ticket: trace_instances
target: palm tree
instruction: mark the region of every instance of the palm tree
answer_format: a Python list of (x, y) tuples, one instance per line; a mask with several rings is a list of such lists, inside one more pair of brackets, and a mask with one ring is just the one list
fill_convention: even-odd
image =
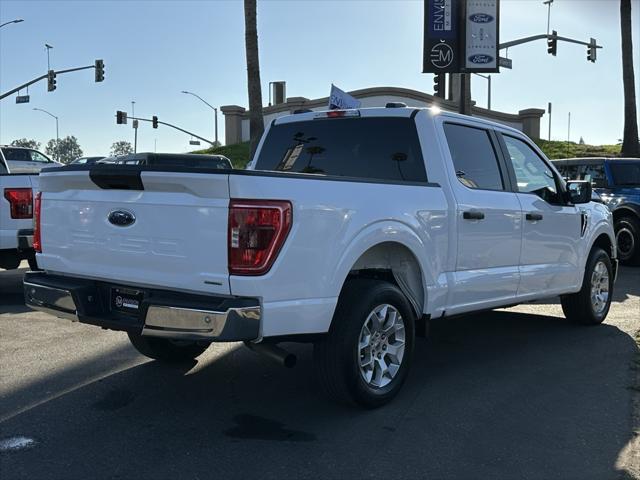
[(245, 28), (245, 38), (249, 102), (250, 116), (250, 123), (251, 157), (253, 157), (259, 141), (264, 131), (264, 124), (262, 106), (262, 100), (259, 61), (256, 12), (257, 10), (257, 0), (244, 0)]
[(620, 5), (621, 32), (622, 54), (622, 61), (624, 96), (624, 126), (623, 141), (621, 151), (621, 156), (634, 157), (640, 157), (640, 146), (639, 142), (636, 104), (635, 83), (633, 64), (632, 43), (632, 29), (631, 0), (621, 0)]

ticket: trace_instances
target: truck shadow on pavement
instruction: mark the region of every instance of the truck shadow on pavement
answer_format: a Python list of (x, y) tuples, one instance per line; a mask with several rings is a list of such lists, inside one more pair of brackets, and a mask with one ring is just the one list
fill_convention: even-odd
[(31, 311), (24, 303), (24, 299), (22, 283), (24, 273), (28, 270), (24, 269), (10, 270), (4, 270), (0, 269), (0, 313), (21, 313)]
[[(619, 453), (632, 437), (630, 394), (631, 366), (638, 349), (631, 337), (610, 324), (592, 328), (577, 327), (555, 317), (499, 311), (433, 322), (430, 340), (418, 339), (411, 374), (401, 394), (388, 406), (370, 412), (333, 404), (318, 394), (312, 370), (310, 345), (286, 345), (300, 357), (296, 369), (286, 370), (242, 347), (230, 350), (214, 344), (198, 363), (169, 367), (152, 360), (92, 381), (102, 365), (108, 371), (132, 360), (132, 349), (124, 343), (116, 349), (3, 395), (0, 401), (3, 412), (39, 395), (52, 397), (0, 423), (1, 437), (24, 435), (37, 439), (36, 448), (0, 455), (1, 468), (13, 478), (121, 478), (234, 478), (259, 476), (263, 478), (357, 478), (388, 475), (394, 478), (612, 478)], [(74, 386), (57, 395), (50, 395), (59, 385)]]

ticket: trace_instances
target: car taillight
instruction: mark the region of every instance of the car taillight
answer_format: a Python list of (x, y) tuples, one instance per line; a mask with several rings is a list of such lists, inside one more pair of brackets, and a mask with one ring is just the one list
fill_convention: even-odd
[(41, 198), (42, 192), (38, 192), (36, 195), (34, 205), (34, 226), (33, 247), (36, 252), (40, 253), (42, 252), (41, 237)]
[(262, 275), (270, 269), (276, 258), (290, 230), (292, 221), (292, 207), (290, 201), (264, 200), (253, 200), (231, 199), (229, 207), (228, 236), (228, 263), (229, 273), (233, 275)]
[(10, 213), (12, 219), (28, 219), (33, 218), (33, 196), (31, 188), (5, 188), (4, 192), (4, 196), (10, 205)]

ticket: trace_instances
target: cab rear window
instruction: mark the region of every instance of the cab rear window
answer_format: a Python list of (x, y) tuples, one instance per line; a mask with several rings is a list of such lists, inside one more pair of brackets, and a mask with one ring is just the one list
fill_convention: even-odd
[(406, 118), (375, 117), (367, 118), (320, 119), (276, 125), (270, 129), (255, 165), (256, 170), (291, 172), (335, 176), (394, 181), (427, 182), (427, 176), (415, 125), (412, 119)]

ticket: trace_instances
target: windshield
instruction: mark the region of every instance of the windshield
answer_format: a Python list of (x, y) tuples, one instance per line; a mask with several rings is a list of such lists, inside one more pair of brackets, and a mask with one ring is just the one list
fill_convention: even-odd
[(640, 161), (632, 161), (616, 162), (612, 162), (610, 166), (615, 186), (640, 186)]
[(279, 171), (386, 180), (423, 182), (427, 181), (426, 173), (416, 129), (412, 120), (408, 118), (379, 117), (367, 118), (320, 119), (276, 125), (270, 129), (255, 165), (256, 170)]

